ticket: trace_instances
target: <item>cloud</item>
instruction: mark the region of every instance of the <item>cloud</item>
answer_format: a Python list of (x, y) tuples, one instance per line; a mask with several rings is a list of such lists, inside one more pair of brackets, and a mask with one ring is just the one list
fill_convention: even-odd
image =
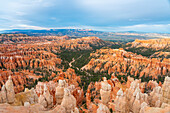
[[(117, 28), (114, 30), (121, 29), (133, 29), (134, 31), (139, 29), (145, 31), (152, 29), (156, 31), (155, 32), (159, 30), (166, 31), (166, 27), (164, 28), (160, 26), (147, 28), (143, 26), (137, 27), (136, 25), (147, 25), (149, 26), (161, 24), (169, 24), (170, 18), (170, 6), (168, 0), (3, 0), (0, 5), (0, 22), (1, 24), (0, 29), (9, 29), (19, 27), (25, 28), (29, 26), (17, 26), (19, 25), (40, 26), (43, 28), (51, 28), (74, 27), (78, 27), (87, 28), (91, 29), (92, 28), (100, 30), (106, 30), (104, 31), (111, 30)], [(123, 27), (124, 26), (135, 26), (131, 28)]]
[(27, 14), (24, 12), (19, 12), (21, 11), (15, 13), (17, 14), (15, 15), (22, 16)]
[(98, 26), (100, 27), (92, 26), (82, 26), (84, 25), (76, 26), (71, 26), (55, 27), (46, 27), (36, 26), (23, 24), (19, 24), (17, 25), (12, 25), (9, 27), (5, 29), (0, 29), (0, 31), (6, 30), (17, 29), (27, 29), (42, 30), (59, 29), (90, 29), (98, 31), (101, 31), (116, 32), (133, 31), (142, 32), (152, 32), (165, 33), (169, 33), (170, 25), (170, 24), (148, 24), (150, 25), (146, 24), (139, 24), (130, 26), (126, 26), (112, 27), (102, 27)]
[(48, 28), (37, 26), (35, 26), (23, 24), (18, 24), (20, 25), (14, 25), (10, 26), (10, 28), (15, 29), (30, 29), (41, 30), (46, 29)]
[(137, 25), (127, 26), (117, 27), (112, 30), (117, 31), (135, 31), (144, 32), (142, 31), (147, 32), (157, 32), (162, 33), (160, 32), (168, 33), (170, 29), (170, 24), (150, 24), (152, 25), (146, 24), (141, 24)]
[(148, 17), (149, 15), (154, 17), (150, 17), (153, 18), (157, 15), (154, 14), (158, 14), (158, 13), (165, 16), (166, 13), (170, 14), (170, 13), (168, 13), (170, 10), (170, 6), (169, 8), (168, 1), (166, 0), (81, 0), (77, 0), (77, 5), (81, 7), (81, 9), (83, 9), (89, 13), (93, 14), (91, 15), (96, 15), (99, 17), (106, 17), (104, 18), (110, 17), (110, 18), (115, 20), (120, 19), (132, 18), (137, 17)]
[[(11, 24), (10, 29), (7, 30), (14, 29), (28, 29), (41, 30), (57, 29), (86, 29), (91, 28), (95, 29), (95, 27), (89, 26), (72, 26), (58, 27), (44, 27), (29, 25), (23, 24), (20, 24), (16, 25), (12, 25)], [(0, 30), (4, 30), (5, 29), (0, 29)]]

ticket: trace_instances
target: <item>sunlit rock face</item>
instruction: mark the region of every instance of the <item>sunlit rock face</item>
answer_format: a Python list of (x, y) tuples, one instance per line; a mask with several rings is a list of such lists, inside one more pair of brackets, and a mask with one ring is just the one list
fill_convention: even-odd
[(144, 113), (147, 106), (148, 107), (150, 106), (145, 102), (143, 102), (140, 107), (142, 108), (140, 109), (139, 113)]
[(31, 105), (34, 104), (38, 103), (38, 95), (36, 93), (35, 89), (33, 88), (29, 90), (27, 89), (23, 92), (15, 94), (15, 100), (13, 104), (13, 105), (18, 106), (22, 106), (26, 103)]
[(81, 83), (81, 79), (79, 75), (78, 77), (75, 73), (74, 69), (69, 68), (66, 72), (61, 72), (60, 71), (59, 76), (55, 77), (53, 81), (57, 82), (58, 80), (58, 84), (56, 88), (55, 87), (55, 92), (56, 104), (59, 104), (57, 105), (61, 104), (62, 99), (64, 95), (64, 88), (68, 88), (69, 89), (71, 94), (75, 97), (77, 102), (76, 101), (77, 105), (80, 105), (82, 102), (84, 98), (84, 94), (83, 89), (79, 87), (79, 83)]
[(57, 105), (61, 104), (62, 100), (64, 96), (64, 92), (65, 84), (66, 84), (65, 80), (59, 80), (58, 86), (56, 88), (55, 96), (56, 100), (56, 104), (59, 104)]
[[(167, 59), (168, 60), (170, 53), (170, 52), (165, 52), (159, 51), (161, 52), (156, 52), (149, 57), (152, 58), (157, 58), (162, 57)], [(159, 69), (159, 68), (158, 67), (158, 69)], [(160, 72), (159, 71), (159, 73), (160, 73)]]
[(163, 106), (159, 107), (150, 107), (145, 105), (145, 107), (141, 108), (140, 113), (169, 113), (170, 109), (170, 105)]
[(9, 75), (8, 80), (5, 84), (5, 86), (7, 94), (7, 100), (9, 104), (10, 102), (10, 104), (14, 102), (15, 94), (12, 80), (11, 75), (10, 77)]
[[(126, 113), (130, 112), (139, 113), (148, 113), (152, 111), (152, 110), (156, 112), (163, 112), (168, 113), (168, 110), (170, 110), (170, 106), (168, 102), (168, 99), (164, 99), (167, 101), (162, 100), (167, 97), (165, 93), (165, 97), (163, 91), (163, 89), (164, 87), (157, 86), (153, 88), (153, 90), (149, 95), (145, 93), (142, 93), (141, 86), (142, 83), (138, 80), (133, 80), (135, 81), (132, 81), (129, 88), (128, 87), (124, 93), (123, 92), (121, 88), (117, 93), (117, 95), (115, 101), (114, 100), (115, 106), (115, 111), (118, 112)], [(166, 77), (164, 82), (163, 85), (170, 85), (169, 81), (168, 83), (169, 77)], [(168, 91), (168, 87), (166, 87), (166, 89), (164, 91)], [(164, 92), (166, 93), (168, 92)]]
[(110, 113), (110, 112), (107, 106), (103, 104), (100, 104), (98, 110), (97, 108), (97, 113)]
[(7, 94), (6, 89), (4, 84), (1, 90), (0, 94), (1, 100), (0, 98), (0, 103), (6, 103), (7, 101), (7, 97), (6, 92)]
[(91, 59), (88, 64), (87, 64), (80, 69), (85, 70), (92, 70), (95, 72), (106, 72), (110, 75), (115, 72), (119, 74), (120, 75), (130, 75), (136, 77), (137, 77), (144, 79), (142, 77), (152, 76), (152, 78), (158, 79), (158, 76), (161, 75), (165, 75), (165, 76), (169, 74), (170, 68), (169, 60), (165, 58), (164, 59), (154, 58), (148, 58), (141, 55), (138, 55), (134, 53), (130, 52), (128, 52), (120, 48), (118, 49), (102, 49), (96, 50), (96, 52), (90, 54), (91, 58)]
[[(107, 107), (109, 109), (113, 109), (114, 111), (114, 103), (111, 101), (114, 101), (114, 92), (113, 94), (114, 86), (116, 85), (114, 85), (117, 80), (114, 76), (111, 79), (107, 80), (106, 77), (103, 77), (103, 81), (101, 81), (89, 84), (86, 94), (86, 103), (88, 112), (98, 112), (96, 111), (100, 112), (105, 111), (107, 112), (106, 108)], [(101, 104), (106, 107), (100, 108), (99, 110), (100, 103)], [(110, 110), (109, 111), (110, 113)]]
[(126, 113), (126, 99), (124, 94), (123, 93), (122, 89), (120, 89), (117, 93), (117, 95), (115, 101), (115, 111), (117, 112)]
[[(1, 70), (0, 68), (0, 90), (1, 88), (7, 81), (9, 76), (11, 76), (12, 81), (13, 81), (14, 92), (16, 93), (23, 92), (24, 90), (24, 86), (27, 86), (30, 81), (27, 80), (31, 78), (28, 77), (33, 75), (34, 76), (36, 75), (34, 74), (29, 72), (29, 70), (25, 71), (27, 70), (22, 70), (22, 73), (21, 71), (15, 72), (10, 71), (12, 70), (6, 70), (8, 71), (4, 70)], [(30, 75), (29, 76), (27, 75), (26, 74), (26, 73)], [(38, 76), (35, 78), (39, 78)]]
[(4, 103), (6, 102), (10, 104), (14, 103), (15, 97), (14, 87), (13, 84), (11, 76), (9, 76), (7, 81), (3, 87), (2, 86), (1, 92), (1, 96), (0, 94), (1, 98), (1, 102)]
[(71, 94), (69, 90), (70, 89), (65, 88), (64, 91), (64, 96), (62, 100), (61, 106), (62, 106), (66, 109), (66, 113), (71, 113), (73, 110), (74, 112), (74, 110), (76, 106), (76, 100), (74, 96), (72, 95)]
[(142, 47), (150, 48), (158, 50), (160, 49), (164, 49), (168, 48), (168, 47), (170, 43), (170, 39), (166, 38), (165, 39), (163, 38), (161, 39), (156, 39), (144, 40), (140, 40), (136, 39), (135, 41), (130, 44), (132, 44), (131, 47), (137, 47), (135, 48)]
[(170, 93), (170, 90), (169, 92), (170, 86), (169, 87), (170, 83), (170, 77), (166, 77), (164, 82), (162, 86), (163, 87), (158, 86), (154, 87), (153, 91), (151, 92), (149, 98), (150, 96), (149, 103), (150, 101), (150, 106), (153, 107), (161, 107), (167, 104), (169, 107), (170, 101), (169, 97)]
[(164, 82), (162, 86), (162, 102), (165, 103), (170, 104), (170, 77), (166, 77)]
[(31, 106), (12, 106), (9, 104), (0, 104), (0, 111), (3, 113), (39, 113), (43, 112), (41, 113), (45, 112), (43, 110), (43, 106), (42, 106), (39, 104), (35, 104)]
[[(50, 109), (48, 100), (46, 95), (50, 95), (53, 96), (53, 107), (57, 106), (60, 110), (58, 111), (64, 111), (70, 113), (79, 113), (79, 109), (76, 106), (81, 104), (84, 98), (84, 94), (82, 89), (79, 87), (78, 87), (76, 82), (80, 80), (76, 75), (74, 71), (75, 70), (69, 69), (65, 72), (61, 72), (58, 77), (55, 78), (53, 83), (52, 81), (46, 83), (40, 82), (39, 81), (36, 87), (36, 90), (39, 95), (39, 103), (42, 105), (48, 110)], [(55, 81), (59, 81), (58, 82), (56, 85)], [(49, 98), (49, 100), (52, 100), (52, 98)], [(46, 94), (43, 92), (46, 91)], [(49, 90), (50, 93), (48, 93)], [(47, 96), (49, 97), (51, 96)], [(55, 109), (57, 109), (56, 107)], [(47, 91), (46, 90), (47, 88)], [(52, 104), (52, 101), (51, 102)]]
[(150, 98), (151, 96), (150, 101), (150, 105), (154, 107), (161, 107), (162, 102), (161, 104), (162, 93), (162, 88), (159, 86), (157, 86), (157, 88), (156, 86), (150, 94)]
[(48, 88), (47, 87), (45, 83), (44, 86), (44, 91), (43, 95), (41, 94), (38, 100), (38, 103), (42, 105), (46, 108), (52, 108), (53, 106), (53, 97), (49, 92)]
[(105, 80), (101, 82), (101, 87), (100, 91), (101, 99), (103, 104), (107, 104), (110, 100), (111, 87), (110, 83), (109, 85), (106, 78), (103, 79)]
[(7, 103), (17, 106), (22, 106), (25, 104), (23, 103), (34, 104), (38, 102), (38, 97), (34, 89), (33, 88), (30, 90), (26, 89), (25, 92), (23, 92), (15, 94), (13, 84), (13, 80), (12, 82), (11, 76), (9, 76), (7, 81), (3, 87), (2, 88), (0, 94), (0, 100), (1, 100), (0, 102), (3, 103)]
[[(5, 53), (1, 54), (1, 58), (0, 56), (1, 62), (0, 60), (1, 65), (5, 67), (7, 69), (15, 69), (20, 67), (21, 68), (28, 66), (32, 68), (39, 68), (37, 67), (41, 68), (46, 67), (53, 70), (56, 70), (55, 65), (57, 64), (61, 64), (61, 59), (59, 58), (54, 54), (53, 53), (41, 50), (39, 52), (38, 50), (36, 51), (29, 51), (29, 48), (28, 51), (23, 48), (20, 48), (24, 50), (16, 50), (16, 51), (12, 53), (9, 50), (9, 54), (8, 51)], [(36, 49), (36, 45), (35, 48)]]
[[(86, 103), (88, 112), (100, 112), (104, 110), (108, 111), (107, 110), (103, 108), (104, 109), (100, 108), (100, 104), (102, 104), (104, 105), (110, 110), (117, 112), (127, 113), (132, 112), (137, 113), (142, 112), (146, 110), (146, 108), (150, 107), (154, 109), (156, 107), (163, 109), (166, 107), (162, 108), (161, 108), (162, 104), (161, 104), (162, 99), (161, 101), (158, 97), (157, 101), (155, 97), (156, 95), (156, 93), (161, 94), (162, 94), (160, 89), (158, 91), (157, 89), (155, 95), (152, 94), (155, 90), (157, 87), (160, 88), (162, 87), (160, 86), (159, 86), (154, 87), (153, 92), (150, 93), (143, 93), (143, 91), (145, 92), (144, 84), (141, 80), (135, 80), (130, 77), (128, 77), (128, 79), (127, 83), (123, 85), (119, 84), (120, 82), (116, 80), (116, 79), (113, 74), (110, 80), (106, 80), (106, 78), (102, 79), (104, 80), (100, 82), (97, 82), (94, 84), (91, 83), (88, 87), (86, 95)], [(107, 103), (105, 104), (102, 100), (102, 96), (101, 89), (102, 91), (104, 86), (105, 87), (105, 91), (109, 89), (110, 93), (110, 97), (106, 99), (110, 100), (105, 102)], [(119, 88), (119, 89), (116, 94), (116, 96), (114, 96), (114, 93), (117, 88)], [(113, 80), (115, 85), (110, 85), (112, 83), (108, 82), (111, 80), (112, 82)], [(155, 98), (155, 101), (153, 101), (153, 98)], [(111, 87), (110, 89), (109, 85), (113, 87)], [(99, 99), (101, 96), (101, 100)], [(146, 82), (145, 85), (147, 86)], [(108, 97), (107, 95), (105, 98)], [(101, 85), (101, 86), (99, 85), (100, 83)], [(154, 106), (152, 105), (153, 103), (154, 105)]]

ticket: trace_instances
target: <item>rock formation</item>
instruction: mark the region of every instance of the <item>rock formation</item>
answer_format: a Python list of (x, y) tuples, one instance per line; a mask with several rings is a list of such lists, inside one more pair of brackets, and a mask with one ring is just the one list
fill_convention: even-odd
[(117, 92), (117, 96), (115, 100), (115, 111), (118, 112), (122, 113), (126, 113), (126, 106), (127, 102), (126, 104), (126, 99), (123, 93), (122, 89), (121, 89)]
[(169, 41), (170, 43), (170, 39), (168, 38), (159, 38), (161, 39), (156, 39), (144, 40), (140, 40), (136, 39), (135, 41), (131, 43), (133, 45), (130, 47), (137, 47), (135, 48), (143, 47), (150, 48), (158, 50), (159, 49), (164, 49), (168, 48), (169, 50), (168, 46), (169, 47), (168, 45), (170, 45)]
[(64, 96), (64, 93), (65, 83), (66, 85), (65, 80), (59, 80), (58, 86), (56, 88), (55, 96), (56, 100), (56, 104), (60, 105)]
[(66, 87), (64, 90), (64, 95), (61, 105), (62, 106), (66, 109), (66, 113), (69, 113), (74, 112), (76, 105), (76, 100), (74, 96), (70, 94), (70, 92)]
[(106, 78), (105, 77), (103, 82), (101, 82), (101, 87), (100, 91), (101, 99), (103, 104), (107, 104), (109, 102), (110, 98), (111, 89), (111, 85), (109, 84), (108, 83)]
[(97, 109), (97, 113), (110, 113), (110, 112), (107, 106), (103, 104), (99, 104), (99, 108)]
[(170, 104), (170, 77), (166, 77), (164, 82), (162, 86), (162, 99), (163, 103), (165, 103)]
[(86, 65), (81, 68), (83, 70), (92, 70), (96, 73), (97, 72), (107, 72), (110, 76), (113, 72), (114, 73), (121, 75), (125, 75), (125, 76), (129, 75), (140, 78), (143, 80), (147, 77), (150, 76), (153, 80), (153, 78), (158, 79), (158, 76), (162, 75), (166, 76), (169, 75), (170, 69), (169, 60), (165, 58), (163, 60), (154, 58), (150, 59), (141, 55), (138, 55), (131, 52), (128, 52), (120, 48), (121, 49), (100, 49), (95, 52), (90, 54), (91, 58), (90, 62)]
[(12, 80), (11, 75), (10, 77), (9, 75), (8, 80), (5, 84), (6, 93), (7, 97), (6, 95), (7, 99), (7, 102), (10, 104), (14, 102), (15, 94)]
[(6, 92), (7, 94), (6, 89), (4, 84), (3, 86), (0, 93), (1, 100), (0, 103), (6, 103), (7, 101), (7, 96)]
[[(91, 53), (89, 58), (91, 58), (90, 62), (80, 69), (76, 67), (76, 70), (69, 68), (66, 71), (67, 66), (61, 57), (63, 51), (72, 51), (91, 50), (95, 47), (111, 46), (115, 44), (114, 42), (104, 41), (96, 37), (85, 37), (72, 39), (67, 36), (43, 36), (39, 37), (20, 34), (4, 34), (0, 36), (1, 45), (0, 43), (0, 112), (11, 112), (16, 113), (21, 112), (30, 113), (77, 113), (81, 112), (92, 113), (109, 113), (113, 112), (130, 113), (138, 113), (161, 112), (168, 113), (170, 110), (170, 78), (168, 77), (170, 72), (170, 64), (168, 55), (168, 52), (162, 52), (156, 53), (150, 57), (145, 57), (141, 55), (137, 55), (136, 53), (128, 52), (121, 48), (117, 49), (99, 49), (95, 52)], [(169, 50), (169, 39), (161, 39), (155, 40), (137, 40), (129, 44), (131, 44), (129, 48), (133, 47), (138, 48), (142, 47), (157, 50), (164, 49)], [(91, 77), (95, 77), (99, 80), (89, 81), (87, 82), (83, 79), (92, 80)], [(88, 76), (77, 76), (77, 74), (84, 74)], [(103, 76), (103, 81), (101, 80)]]
[(11, 76), (9, 76), (7, 81), (3, 87), (2, 86), (1, 93), (1, 102), (4, 103), (6, 102), (10, 104), (14, 103), (15, 95), (13, 84)]
[(44, 86), (44, 91), (43, 95), (41, 94), (38, 100), (38, 103), (42, 105), (46, 108), (52, 108), (53, 106), (53, 97), (49, 92), (48, 88), (47, 87), (45, 83)]
[[(4, 112), (11, 112), (11, 110), (16, 113), (18, 108), (21, 110), (17, 112), (37, 112), (44, 113), (44, 112), (51, 113), (59, 112), (60, 113), (79, 113), (79, 111), (83, 112), (110, 113), (110, 110), (117, 112), (126, 113), (132, 112), (137, 113), (148, 113), (152, 111), (157, 112), (163, 112), (168, 113), (170, 108), (169, 101), (169, 87), (170, 83), (169, 81), (169, 77), (166, 77), (164, 82), (162, 86), (157, 85), (151, 89), (152, 91), (148, 93), (142, 93), (143, 89), (142, 87), (144, 83), (141, 82), (141, 80), (135, 80), (128, 76), (128, 80), (126, 84), (120, 84), (120, 83), (113, 74), (111, 79), (107, 80), (104, 76), (103, 81), (94, 83), (96, 84), (91, 83), (88, 88), (86, 95), (86, 102), (87, 106), (86, 110), (80, 103), (81, 110), (76, 107), (79, 99), (81, 89), (76, 86), (72, 84), (68, 84), (65, 79), (59, 79), (58, 85), (53, 82), (41, 83), (37, 83), (36, 90), (32, 88), (31, 90), (25, 89), (25, 91), (20, 93), (14, 94), (14, 86), (13, 91), (14, 97), (13, 102), (9, 101), (11, 95), (9, 96), (6, 88), (12, 87), (13, 83), (10, 76), (7, 82), (2, 88), (0, 94), (0, 110)], [(60, 98), (62, 102), (58, 103), (56, 98), (59, 96), (62, 96), (62, 99)], [(64, 96), (61, 92), (60, 88), (64, 90)], [(56, 99), (57, 104), (54, 107), (54, 100)], [(67, 72), (71, 73), (72, 71), (69, 69)], [(153, 81), (148, 83), (155, 83)], [(7, 102), (10, 104), (3, 104)], [(39, 97), (36, 93), (40, 94)], [(71, 80), (72, 75), (69, 79)], [(101, 100), (99, 99), (101, 96)], [(116, 89), (119, 88), (119, 90)], [(76, 79), (76, 74), (75, 77)]]
[(18, 106), (22, 106), (26, 103), (31, 105), (34, 104), (38, 103), (38, 95), (36, 93), (34, 88), (33, 88), (29, 90), (27, 89), (23, 92), (15, 94), (15, 100), (13, 104), (13, 105)]

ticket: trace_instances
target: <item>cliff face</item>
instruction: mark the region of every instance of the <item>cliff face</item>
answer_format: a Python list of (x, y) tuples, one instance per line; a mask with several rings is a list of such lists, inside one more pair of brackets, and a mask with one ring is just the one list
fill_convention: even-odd
[(168, 75), (170, 71), (170, 69), (169, 60), (165, 58), (161, 61), (160, 59), (154, 58), (149, 58), (129, 52), (126, 51), (122, 49), (99, 49), (101, 50), (97, 50), (95, 53), (91, 53), (91, 56), (92, 58), (88, 64), (81, 68), (83, 70), (93, 70), (95, 73), (100, 72), (107, 72), (109, 75), (116, 72), (117, 74), (122, 75), (130, 75), (137, 76), (140, 78), (143, 76), (147, 77), (148, 76), (153, 76), (151, 77), (157, 79), (158, 75)]
[[(9, 48), (13, 46), (13, 47), (18, 48), (23, 48), (24, 46), (25, 50), (27, 48), (31, 49), (33, 47), (35, 49), (39, 49), (44, 50), (45, 48), (43, 47), (46, 47), (46, 50), (53, 48), (53, 50), (87, 50), (92, 49), (92, 46), (98, 47), (101, 46), (111, 46), (116, 44), (116, 43), (105, 41), (102, 40), (97, 37), (85, 37), (73, 39), (69, 38), (71, 37), (65, 36), (43, 36), (39, 37), (23, 36), (17, 36), (13, 35), (15, 36), (10, 36), (10, 38), (9, 40), (9, 36), (0, 36), (0, 40), (4, 43), (0, 45), (2, 48), (3, 49), (7, 49), (6, 47), (8, 46)], [(17, 44), (17, 46), (13, 45), (16, 44)]]
[(27, 67), (36, 68), (40, 67), (41, 68), (45, 66), (50, 69), (50, 68), (52, 69), (57, 64), (61, 64), (61, 59), (59, 58), (55, 58), (58, 57), (54, 54), (49, 52), (43, 51), (18, 51), (20, 52), (15, 51), (17, 52), (8, 53), (4, 53), (4, 54), (0, 56), (0, 59), (1, 67), (3, 67), (7, 69), (11, 69), (22, 68)]
[(154, 57), (159, 58), (157, 57), (162, 58), (169, 58), (170, 46), (169, 47), (170, 43), (169, 44), (170, 40), (169, 38), (160, 38), (158, 39), (142, 40), (138, 40), (137, 38), (134, 42), (130, 42), (126, 44), (123, 48), (127, 51), (130, 51), (134, 53), (140, 54), (144, 56), (153, 58)]
[(131, 44), (131, 47), (139, 48), (140, 47), (150, 48), (158, 50), (161, 49), (170, 49), (169, 44), (170, 46), (170, 39), (168, 38), (164, 38), (166, 39), (156, 39), (144, 40), (140, 40), (136, 39), (134, 42), (130, 43), (127, 44)]
[(151, 58), (163, 58), (161, 59), (168, 58), (166, 59), (170, 58), (170, 52), (156, 52), (149, 57)]
[(30, 43), (40, 42), (44, 42), (53, 40), (57, 40), (70, 39), (70, 37), (66, 36), (43, 36), (39, 37), (33, 36), (29, 36), (25, 34), (1, 34), (0, 39), (1, 42), (3, 42), (3, 44), (12, 44), (16, 43), (20, 44), (23, 43), (21, 44), (25, 43), (29, 43), (32, 44)]

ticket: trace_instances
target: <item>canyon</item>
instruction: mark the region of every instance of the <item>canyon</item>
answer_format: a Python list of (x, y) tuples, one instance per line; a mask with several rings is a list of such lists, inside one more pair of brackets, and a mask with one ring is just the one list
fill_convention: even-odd
[[(170, 110), (170, 64), (169, 55), (170, 41), (168, 38), (144, 40), (136, 40), (133, 42), (129, 42), (125, 44), (118, 42), (105, 41), (95, 36), (78, 38), (66, 36), (29, 36), (25, 34), (1, 34), (0, 39), (0, 112), (5, 113), (9, 112), (16, 113), (23, 113), (21, 112), (31, 113), (110, 113), (114, 112), (119, 113), (168, 113)], [(150, 51), (150, 50), (152, 51), (149, 55), (144, 53)]]

